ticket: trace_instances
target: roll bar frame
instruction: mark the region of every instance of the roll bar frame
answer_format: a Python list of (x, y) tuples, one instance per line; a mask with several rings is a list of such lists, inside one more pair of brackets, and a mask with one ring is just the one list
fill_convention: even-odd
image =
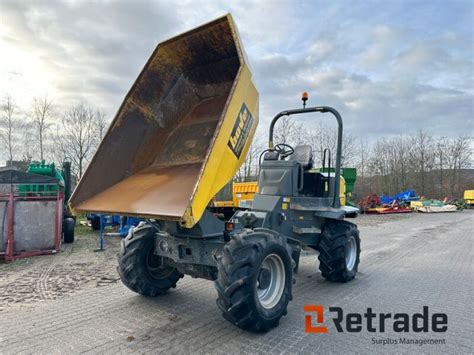
[[(270, 125), (269, 136), (269, 149), (273, 149), (273, 145), (274, 127), (276, 123), (281, 117), (299, 114), (311, 113), (316, 112), (325, 113), (330, 112), (336, 119), (338, 124), (337, 143), (336, 157), (335, 174), (334, 190), (333, 203), (333, 207), (336, 208), (340, 207), (339, 190), (340, 192), (340, 172), (341, 168), (342, 146), (343, 124), (341, 116), (337, 110), (329, 106), (315, 106), (317, 107), (312, 107), (282, 111), (275, 116), (272, 120)], [(328, 176), (331, 174), (328, 172)]]

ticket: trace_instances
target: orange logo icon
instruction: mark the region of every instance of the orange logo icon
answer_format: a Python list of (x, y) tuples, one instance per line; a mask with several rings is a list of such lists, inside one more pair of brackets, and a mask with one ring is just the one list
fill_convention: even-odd
[(323, 326), (317, 326), (313, 325), (313, 313), (316, 313), (316, 320), (318, 324), (324, 324), (324, 315), (323, 317), (324, 310), (322, 305), (304, 305), (304, 311), (310, 314), (305, 314), (305, 333), (327, 333), (328, 331), (327, 327)]

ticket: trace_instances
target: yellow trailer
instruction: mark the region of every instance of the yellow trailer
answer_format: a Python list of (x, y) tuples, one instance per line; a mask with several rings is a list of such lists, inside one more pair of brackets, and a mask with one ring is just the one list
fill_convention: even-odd
[(474, 190), (465, 190), (464, 193), (464, 198), (463, 198), (465, 202), (470, 208), (474, 207)]
[(254, 195), (258, 192), (258, 185), (256, 181), (252, 182), (238, 182), (233, 184), (233, 203), (235, 207), (242, 208), (251, 208)]

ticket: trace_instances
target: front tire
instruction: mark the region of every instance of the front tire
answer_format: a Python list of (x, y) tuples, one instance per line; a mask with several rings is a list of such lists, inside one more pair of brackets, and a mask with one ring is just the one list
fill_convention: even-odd
[(328, 220), (325, 225), (321, 236), (321, 240), (318, 248), (319, 254), (318, 258), (320, 262), (319, 268), (324, 278), (330, 281), (347, 282), (353, 279), (357, 273), (360, 259), (360, 241), (359, 232), (356, 226), (352, 223), (339, 220)]
[(257, 332), (263, 332), (278, 326), (280, 318), (287, 313), (287, 306), (292, 297), (291, 292), (293, 276), (294, 262), (291, 258), (292, 250), (283, 236), (268, 230), (256, 229), (252, 231), (246, 231), (233, 236), (230, 242), (224, 246), (222, 254), (217, 258), (218, 276), (215, 285), (218, 295), (217, 304), (223, 313), (224, 318), (240, 328)]
[(162, 258), (154, 254), (155, 242), (155, 227), (144, 224), (132, 230), (127, 237), (122, 240), (118, 258), (118, 272), (123, 283), (131, 290), (142, 295), (153, 297), (163, 294), (169, 289), (176, 287), (176, 284), (184, 275), (171, 266), (163, 265)]

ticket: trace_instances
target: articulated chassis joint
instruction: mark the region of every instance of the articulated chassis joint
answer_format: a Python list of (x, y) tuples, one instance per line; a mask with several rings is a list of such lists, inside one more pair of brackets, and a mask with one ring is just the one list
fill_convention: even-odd
[(210, 280), (215, 280), (217, 277), (217, 272), (216, 259), (225, 244), (223, 236), (219, 237), (185, 237), (173, 236), (166, 232), (160, 231), (155, 234), (155, 254), (163, 257), (163, 263), (175, 267), (181, 272), (194, 277), (204, 278)]

